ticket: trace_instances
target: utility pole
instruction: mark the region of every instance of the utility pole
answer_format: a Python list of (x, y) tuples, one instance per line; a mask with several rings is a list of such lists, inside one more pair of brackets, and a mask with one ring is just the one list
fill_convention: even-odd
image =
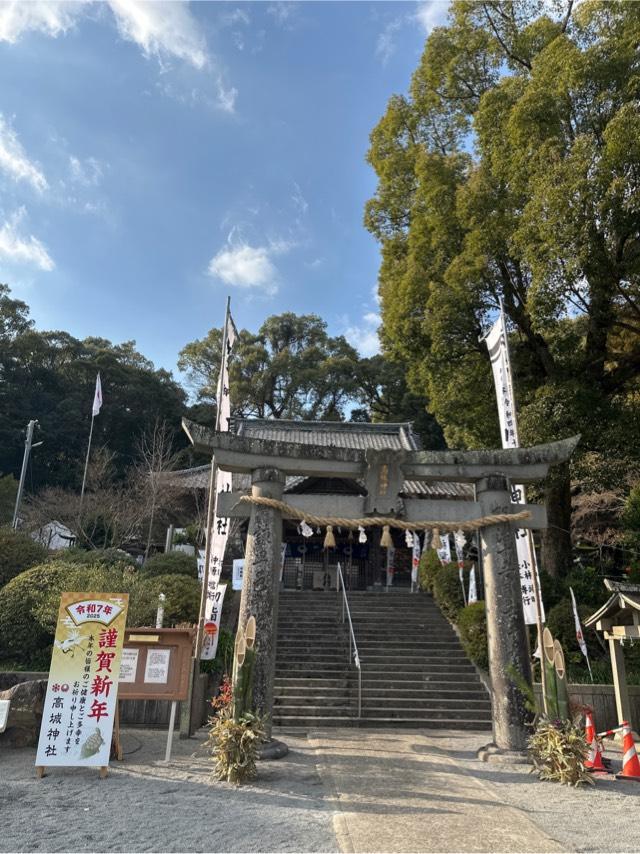
[(31, 419), (27, 426), (27, 432), (22, 467), (16, 500), (12, 523), (12, 528), (17, 530), (19, 509), (23, 493), (28, 463), (31, 449), (33, 445), (33, 436), (35, 427), (39, 421)]

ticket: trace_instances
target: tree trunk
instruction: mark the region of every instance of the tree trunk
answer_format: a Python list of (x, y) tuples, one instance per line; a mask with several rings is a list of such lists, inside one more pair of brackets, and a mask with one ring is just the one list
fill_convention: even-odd
[(571, 525), (571, 509), (570, 476), (569, 465), (565, 463), (551, 470), (545, 482), (544, 491), (548, 517), (548, 528), (541, 530), (541, 561), (543, 570), (553, 577), (560, 577), (568, 573), (572, 564), (572, 547), (570, 531)]

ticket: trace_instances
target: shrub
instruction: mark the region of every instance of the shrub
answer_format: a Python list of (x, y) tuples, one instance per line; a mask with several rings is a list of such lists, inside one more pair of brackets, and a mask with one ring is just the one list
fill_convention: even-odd
[(0, 531), (0, 587), (6, 584), (13, 578), (22, 572), (44, 561), (47, 555), (46, 549), (26, 534), (14, 531), (4, 526)]
[(437, 552), (433, 549), (429, 549), (422, 554), (419, 564), (419, 582), (420, 588), (433, 593), (435, 579), (442, 567), (442, 565), (438, 557)]
[(577, 786), (581, 783), (594, 783), (593, 779), (585, 770), (584, 764), (589, 750), (582, 730), (569, 721), (551, 722), (544, 718), (538, 724), (534, 733), (529, 740), (529, 746), (534, 767), (541, 779)]
[(54, 632), (45, 628), (35, 618), (35, 611), (52, 591), (62, 591), (62, 578), (69, 567), (62, 564), (43, 564), (26, 571), (15, 577), (0, 590), (0, 657), (36, 669), (48, 669)]
[(166, 574), (151, 578), (145, 578), (145, 582), (153, 593), (156, 608), (159, 594), (164, 593), (166, 597), (164, 605), (164, 623), (166, 627), (178, 623), (194, 623), (198, 622), (201, 592), (201, 586), (198, 580), (181, 575)]
[[(459, 578), (458, 567), (452, 563), (442, 566), (435, 576), (433, 587), (434, 596), (440, 609), (451, 621), (456, 622), (457, 616), (459, 612), (464, 606), (464, 599), (462, 589)], [(467, 582), (467, 578), (465, 578), (465, 586)]]
[(67, 563), (71, 563), (79, 565), (118, 569), (123, 572), (127, 569), (136, 567), (135, 559), (130, 555), (122, 550), (118, 549), (91, 549), (74, 548), (62, 551), (54, 555), (54, 560), (61, 560)]
[(179, 552), (170, 552), (166, 553), (159, 553), (148, 559), (144, 564), (140, 572), (147, 576), (153, 576), (182, 575), (191, 577), (197, 580), (197, 560), (195, 556), (189, 555)]
[(457, 616), (457, 625), (465, 651), (471, 660), (480, 668), (487, 671), (489, 666), (488, 655), (488, 646), (486, 616), (485, 604), (482, 600), (460, 609)]
[(48, 669), (61, 593), (67, 591), (91, 591), (129, 594), (128, 626), (154, 626), (157, 601), (157, 592), (148, 580), (131, 571), (101, 566), (86, 566), (60, 561), (53, 561), (33, 568), (17, 576), (0, 591), (0, 656), (36, 668)]

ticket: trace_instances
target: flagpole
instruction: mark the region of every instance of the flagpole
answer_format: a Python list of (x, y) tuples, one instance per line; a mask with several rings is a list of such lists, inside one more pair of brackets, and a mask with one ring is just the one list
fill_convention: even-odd
[[(217, 467), (214, 454), (212, 455), (210, 475), (206, 522), (205, 561), (197, 632), (195, 657), (196, 661), (194, 677), (198, 673), (201, 656), (205, 610), (208, 593), (213, 520), (217, 506), (217, 494), (216, 483)], [(228, 296), (224, 323), (220, 372), (220, 377), (224, 378), (227, 361), (227, 333), (230, 314), (230, 296)], [(217, 400), (215, 427), (217, 433), (220, 427), (220, 400)]]
[(95, 415), (92, 413), (88, 445), (86, 457), (85, 461), (84, 472), (81, 491), (80, 502), (80, 513), (82, 510), (82, 508), (85, 490), (88, 467), (91, 447), (92, 441), (92, 436), (94, 424)]
[[(531, 573), (534, 592), (536, 613), (536, 623), (538, 635), (538, 648), (540, 652), (540, 660), (541, 684), (543, 707), (545, 714), (547, 713), (546, 677), (544, 664), (542, 659), (543, 625), (541, 607), (541, 596), (538, 581), (538, 575), (537, 562), (534, 542), (530, 527), (527, 534), (532, 561)], [(500, 312), (502, 332), (504, 336), (507, 359), (507, 366), (509, 389), (513, 406), (516, 446), (520, 448), (519, 435), (517, 425), (517, 414), (512, 372), (510, 350), (506, 327), (503, 300), (500, 296)], [(526, 504), (526, 489), (523, 484), (523, 499)]]

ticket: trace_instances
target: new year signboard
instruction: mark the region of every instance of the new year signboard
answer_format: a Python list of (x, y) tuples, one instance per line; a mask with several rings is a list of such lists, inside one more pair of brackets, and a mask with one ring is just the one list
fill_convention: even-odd
[(62, 594), (58, 617), (35, 766), (95, 766), (104, 767), (108, 765), (117, 703), (118, 682), (128, 603), (128, 594), (86, 592)]

